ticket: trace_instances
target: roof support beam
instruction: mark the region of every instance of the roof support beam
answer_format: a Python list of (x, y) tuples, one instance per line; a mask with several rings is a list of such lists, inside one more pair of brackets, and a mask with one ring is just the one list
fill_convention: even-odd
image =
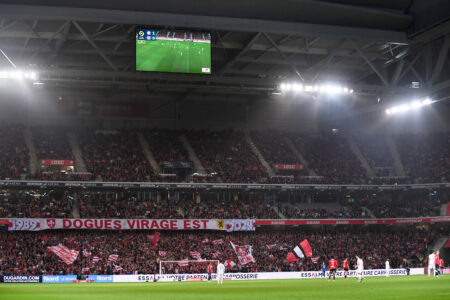
[(301, 80), (302, 81), (304, 81), (304, 79), (300, 72), (299, 71), (289, 58), (286, 55), (286, 54), (281, 51), (279, 47), (273, 40), (265, 31), (264, 34), (264, 35), (268, 41), (272, 44), (274, 48), (276, 48), (283, 58), (289, 65)]
[(85, 31), (77, 22), (78, 21), (72, 21), (72, 22), (74, 25), (82, 34), (91, 45), (100, 55), (111, 67), (114, 71), (118, 71), (117, 67), (113, 64), (101, 50), (95, 43), (95, 42), (91, 40), (91, 39)]
[(317, 67), (318, 67), (318, 69), (314, 76), (312, 80), (314, 82), (319, 77), (321, 73), (330, 63), (336, 54), (337, 50), (346, 42), (346, 39), (344, 39), (340, 41), (337, 46), (334, 47), (330, 52), (327, 57), (326, 57), (314, 65), (308, 68), (308, 71), (312, 70)]
[(366, 56), (361, 50), (359, 46), (352, 40), (350, 40), (351, 43), (358, 53), (366, 62), (371, 68), (378, 76), (381, 80), (385, 86), (389, 86), (389, 84), (382, 74), (379, 71), (376, 67)]
[(254, 32), (266, 32), (270, 34), (277, 34), (299, 36), (329, 37), (336, 38), (347, 38), (361, 40), (372, 40), (378, 42), (394, 42), (407, 43), (407, 37), (405, 32), (353, 27), (328, 25), (266, 20), (260, 19), (225, 17), (216, 17), (197, 15), (140, 11), (132, 11), (120, 10), (66, 7), (50, 6), (28, 5), (0, 4), (0, 17), (15, 19), (34, 19), (38, 16), (43, 19), (52, 20), (70, 20), (94, 22), (132, 24), (152, 24), (166, 26), (200, 28), (214, 30), (220, 30)]
[(420, 51), (414, 58), (410, 63), (408, 60), (408, 64), (407, 67), (399, 77), (398, 81), (402, 79), (409, 71), (414, 65), (421, 56), (423, 52), (424, 51)]
[(222, 67), (218, 73), (219, 75), (223, 75), (242, 55), (250, 49), (250, 48), (260, 36), (262, 34), (259, 32), (253, 36), (250, 41), (246, 44), (244, 48), (241, 49), (235, 57), (230, 60)]
[(57, 31), (50, 36), (45, 43), (38, 48), (38, 50), (33, 53), (32, 57), (33, 57), (39, 53), (43, 48), (49, 48), (48, 46), (51, 41), (58, 35), (60, 34), (60, 32), (64, 30), (64, 28), (70, 24), (70, 21), (67, 21), (63, 23), (62, 26), (59, 27)]
[(403, 60), (399, 60), (397, 63), (396, 68), (393, 75), (391, 82), (392, 87), (393, 86), (396, 86), (399, 80), (399, 77), (402, 71), (405, 64), (405, 61)]
[(71, 27), (71, 23), (69, 22), (64, 28), (64, 29), (62, 32), (63, 38), (56, 41), (55, 47), (52, 53), (48, 56), (47, 63), (48, 64), (49, 64), (57, 57), (66, 41)]
[(450, 35), (447, 35), (442, 45), (432, 74), (430, 79), (430, 83), (432, 84), (436, 82), (439, 78), (441, 72), (447, 58), (447, 54), (449, 49), (450, 43)]

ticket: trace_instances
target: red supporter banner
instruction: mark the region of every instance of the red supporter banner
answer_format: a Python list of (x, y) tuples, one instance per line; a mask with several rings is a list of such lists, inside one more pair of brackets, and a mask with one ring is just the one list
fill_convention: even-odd
[(278, 170), (302, 170), (304, 169), (304, 165), (300, 164), (275, 164), (275, 166), (277, 169)]
[(17, 230), (34, 231), (54, 229), (95, 229), (118, 230), (216, 230), (239, 231), (255, 231), (254, 220), (233, 220), (199, 219), (52, 219), (33, 219), (17, 218), (15, 219), (8, 219), (10, 223), (7, 230)]
[(41, 161), (41, 165), (50, 166), (73, 166), (75, 165), (75, 161), (73, 160), (65, 160), (47, 159), (42, 159)]

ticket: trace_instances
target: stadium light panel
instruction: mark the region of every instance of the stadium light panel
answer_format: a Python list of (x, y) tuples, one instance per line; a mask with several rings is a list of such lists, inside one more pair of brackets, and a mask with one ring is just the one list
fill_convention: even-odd
[(413, 109), (417, 109), (426, 106), (430, 105), (434, 102), (429, 98), (427, 96), (427, 98), (421, 101), (417, 100), (415, 100), (410, 103), (405, 103), (400, 105), (394, 106), (385, 110), (386, 115), (395, 114), (401, 112), (406, 112)]
[(279, 87), (281, 92), (298, 92), (317, 93), (340, 94), (350, 94), (354, 92), (354, 90), (349, 88), (333, 84), (311, 85), (305, 85), (297, 83), (282, 83)]

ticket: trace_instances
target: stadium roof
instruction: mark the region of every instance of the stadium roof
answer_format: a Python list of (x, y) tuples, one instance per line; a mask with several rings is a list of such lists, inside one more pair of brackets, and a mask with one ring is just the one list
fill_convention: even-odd
[[(282, 81), (297, 80), (312, 83), (337, 81), (353, 88), (360, 99), (376, 96), (388, 97), (412, 92), (426, 94), (441, 92), (450, 88), (450, 62), (449, 57), (450, 35), (450, 2), (443, 0), (416, 1), (408, 0), (330, 0), (326, 1), (296, 0), (234, 1), (209, 0), (187, 1), (182, 0), (126, 1), (65, 1), (43, 0), (38, 3), (28, 0), (0, 0), (0, 47), (11, 60), (21, 67), (31, 66), (40, 70), (41, 80), (48, 89), (78, 89), (100, 91), (105, 94), (140, 95), (146, 97), (175, 100), (198, 99), (218, 100), (270, 98)], [(135, 72), (135, 29), (139, 24), (169, 29), (191, 29), (209, 31), (212, 35), (212, 75), (196, 75)], [(4, 57), (0, 57), (0, 68), (9, 65)], [(418, 89), (411, 90), (412, 81), (419, 82)]]

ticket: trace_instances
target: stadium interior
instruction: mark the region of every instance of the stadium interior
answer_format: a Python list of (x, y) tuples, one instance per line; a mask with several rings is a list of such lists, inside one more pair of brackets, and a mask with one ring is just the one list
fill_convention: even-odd
[[(347, 257), (353, 270), (357, 264), (356, 255), (363, 257), (365, 270), (384, 269), (388, 258), (392, 269), (418, 269), (426, 275), (430, 250), (439, 250), (448, 270), (450, 255), (450, 3), (445, 0), (343, 0), (227, 1), (207, 0), (103, 1), (5, 0), (0, 2), (0, 282), (37, 276), (40, 282), (61, 276), (75, 275), (78, 282), (95, 275), (150, 275), (157, 282), (157, 274), (205, 274), (210, 261), (226, 263), (226, 273), (249, 274), (319, 271), (333, 255), (340, 265)], [(142, 65), (160, 68), (155, 71), (137, 71), (137, 43), (141, 28), (154, 30), (146, 42), (163, 35), (158, 56), (140, 47)], [(291, 261), (286, 258), (303, 239), (309, 241), (313, 254)], [(72, 253), (63, 258), (53, 247), (63, 247)]]

